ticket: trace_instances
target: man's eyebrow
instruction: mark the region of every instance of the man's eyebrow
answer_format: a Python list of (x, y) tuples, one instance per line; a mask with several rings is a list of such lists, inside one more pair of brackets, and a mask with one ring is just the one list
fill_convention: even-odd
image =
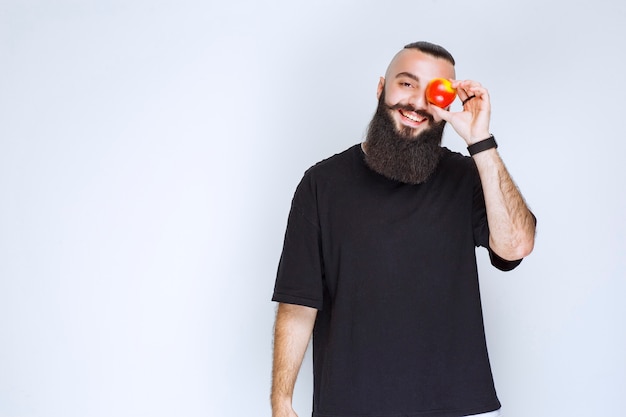
[(418, 82), (420, 81), (418, 77), (415, 75), (411, 73), (407, 72), (399, 72), (395, 77), (396, 79), (402, 77), (407, 77), (412, 79)]

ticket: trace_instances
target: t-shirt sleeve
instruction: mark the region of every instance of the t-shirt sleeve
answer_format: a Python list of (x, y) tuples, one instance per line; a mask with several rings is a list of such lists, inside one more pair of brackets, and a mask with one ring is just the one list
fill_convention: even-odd
[(488, 251), (491, 264), (496, 268), (502, 271), (509, 271), (517, 267), (522, 261), (522, 259), (514, 260), (510, 261), (502, 258), (495, 253), (489, 246), (489, 229), (483, 191), (476, 167), (473, 164), (472, 168), (475, 175), (473, 203), (473, 214), (474, 238), (476, 246), (480, 246), (485, 247)]
[(272, 301), (306, 306), (321, 310), (323, 303), (323, 265), (320, 230), (318, 217), (314, 183), (310, 176), (305, 174), (305, 176), (297, 187), (289, 214), (282, 252), (279, 263)]

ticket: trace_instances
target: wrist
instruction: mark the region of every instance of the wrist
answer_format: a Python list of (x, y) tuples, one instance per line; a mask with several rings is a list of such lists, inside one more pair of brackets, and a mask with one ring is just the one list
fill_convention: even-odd
[(492, 133), (489, 136), (482, 139), (478, 140), (471, 144), (467, 148), (471, 157), (479, 153), (490, 149), (494, 149), (498, 147), (497, 143)]
[(477, 134), (472, 134), (468, 140), (466, 140), (467, 145), (470, 146), (474, 144), (492, 136), (491, 132), (487, 131), (483, 131), (485, 132), (475, 133)]
[(278, 406), (276, 406), (272, 405), (272, 417), (289, 417), (295, 415), (295, 414), (292, 406), (290, 402), (289, 404), (285, 404)]
[(271, 397), (271, 405), (273, 410), (282, 410), (291, 409), (292, 407), (292, 400), (291, 396), (287, 395), (278, 395), (272, 394)]

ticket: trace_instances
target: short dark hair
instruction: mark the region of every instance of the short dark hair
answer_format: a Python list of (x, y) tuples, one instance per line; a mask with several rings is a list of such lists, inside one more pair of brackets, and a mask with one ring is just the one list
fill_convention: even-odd
[(446, 49), (439, 45), (424, 41), (419, 41), (413, 43), (407, 44), (403, 49), (416, 49), (422, 52), (435, 57), (444, 59), (448, 61), (453, 65), (455, 65), (455, 61), (452, 55)]

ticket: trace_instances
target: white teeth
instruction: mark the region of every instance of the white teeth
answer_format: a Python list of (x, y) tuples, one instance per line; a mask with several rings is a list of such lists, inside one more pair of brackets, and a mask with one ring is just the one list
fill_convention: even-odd
[(412, 115), (402, 112), (402, 115), (407, 118), (411, 120), (416, 122), (420, 122), (424, 120), (423, 118), (419, 118), (416, 116)]

